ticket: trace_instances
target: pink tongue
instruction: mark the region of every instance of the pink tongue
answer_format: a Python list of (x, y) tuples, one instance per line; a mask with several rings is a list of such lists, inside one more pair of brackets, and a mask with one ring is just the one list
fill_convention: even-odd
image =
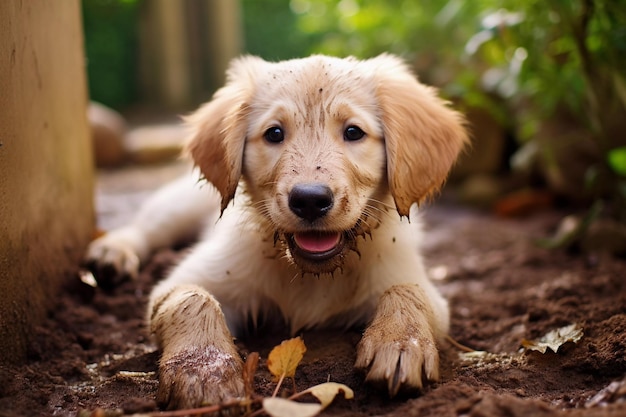
[(310, 232), (303, 232), (301, 233), (296, 233), (294, 236), (295, 243), (302, 249), (309, 252), (315, 252), (317, 253), (326, 252), (336, 247), (340, 239), (340, 233)]

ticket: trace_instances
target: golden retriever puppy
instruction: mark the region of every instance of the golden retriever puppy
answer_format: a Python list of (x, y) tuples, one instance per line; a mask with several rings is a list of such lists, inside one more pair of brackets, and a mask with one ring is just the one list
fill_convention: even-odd
[(196, 232), (200, 239), (187, 256), (152, 292), (148, 310), (149, 324), (163, 352), (159, 367), (158, 401), (167, 408), (185, 408), (243, 395), (242, 362), (232, 338), (245, 330), (245, 324), (277, 311), (293, 332), (322, 326), (341, 327), (368, 325), (359, 344), (355, 366), (367, 370), (367, 380), (384, 382), (392, 396), (401, 388), (421, 388), (424, 379), (438, 379), (438, 343), (449, 329), (448, 305), (429, 280), (419, 250), (421, 235), (417, 205), (438, 190), (467, 139), (462, 117), (443, 102), (432, 88), (420, 84), (398, 57), (383, 55), (369, 60), (343, 59), (319, 56), (274, 63), (250, 56), (235, 60), (228, 71), (228, 83), (208, 102), (187, 119), (190, 133), (187, 150), (207, 183), (203, 186), (192, 178), (184, 178), (158, 192), (140, 211), (133, 222), (92, 242), (86, 257), (97, 269), (113, 268), (117, 274), (134, 275), (151, 252)]

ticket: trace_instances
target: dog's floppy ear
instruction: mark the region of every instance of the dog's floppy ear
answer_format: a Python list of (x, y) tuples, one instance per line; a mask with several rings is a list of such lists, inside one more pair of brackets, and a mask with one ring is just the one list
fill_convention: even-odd
[(212, 100), (184, 119), (191, 130), (186, 146), (186, 150), (200, 170), (207, 181), (213, 184), (222, 196), (221, 205), (222, 212), (234, 196), (241, 176), (244, 146), (247, 132), (247, 114), (249, 110), (249, 101), (254, 91), (254, 78), (259, 66), (266, 62), (259, 58), (249, 56), (233, 60), (227, 73), (227, 80), (226, 85), (217, 91)]
[(438, 97), (435, 90), (420, 83), (400, 59), (390, 55), (383, 55), (369, 60), (375, 67), (377, 96), (381, 107), (381, 113), (387, 157), (387, 170), (390, 189), (400, 216), (409, 216), (411, 204), (421, 202), (439, 189), (447, 177), (449, 171), (463, 146), (468, 140), (463, 116), (447, 107), (447, 103)]

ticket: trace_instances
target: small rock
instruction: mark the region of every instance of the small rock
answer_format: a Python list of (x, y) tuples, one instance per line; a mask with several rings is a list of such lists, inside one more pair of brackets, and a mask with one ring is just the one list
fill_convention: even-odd
[(88, 108), (88, 120), (90, 124), (95, 162), (97, 167), (112, 167), (120, 165), (125, 162), (126, 156), (126, 152), (124, 148), (124, 137), (127, 129), (125, 120), (119, 113), (99, 103), (91, 102)]
[(180, 155), (186, 135), (186, 129), (181, 125), (156, 125), (152, 126), (146, 126), (137, 128), (130, 131), (126, 137), (125, 144), (127, 153), (132, 161), (139, 164), (150, 164), (164, 162), (174, 160)]

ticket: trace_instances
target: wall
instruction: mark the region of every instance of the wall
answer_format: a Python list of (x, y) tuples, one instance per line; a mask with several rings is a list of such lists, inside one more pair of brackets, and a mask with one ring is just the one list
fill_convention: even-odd
[(54, 296), (65, 280), (72, 279), (84, 247), (93, 234), (93, 168), (86, 113), (87, 100), (80, 7), (79, 0), (1, 0), (0, 5), (0, 127), (0, 363), (17, 363), (26, 359), (29, 336), (32, 329), (54, 303)]

